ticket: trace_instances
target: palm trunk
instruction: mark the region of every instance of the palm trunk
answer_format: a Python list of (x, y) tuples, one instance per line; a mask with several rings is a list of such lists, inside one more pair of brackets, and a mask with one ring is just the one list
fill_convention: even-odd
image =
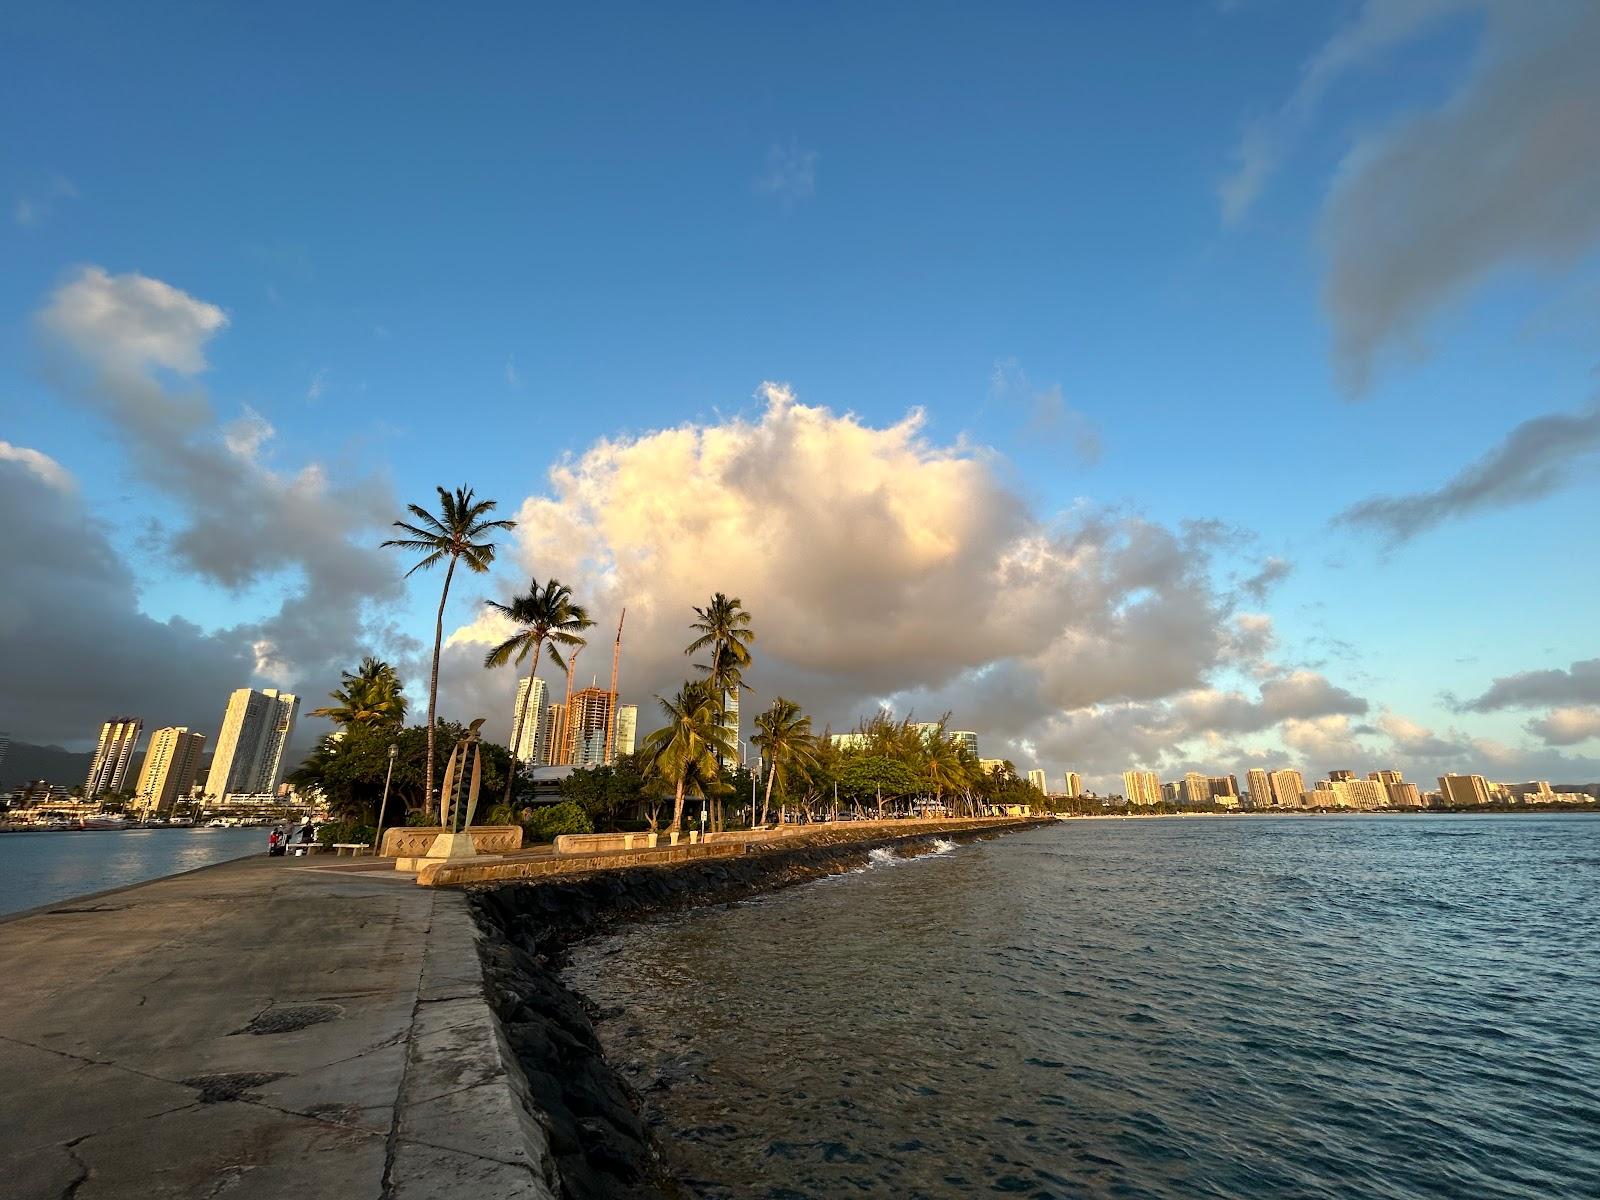
[[(511, 807), (513, 786), (518, 768), (517, 748), (526, 719), (527, 704), (532, 692), (532, 681), (536, 673), (544, 640), (542, 635), (536, 642), (530, 668), (529, 685), (519, 705), (510, 746), (511, 754), (503, 804), (507, 807)], [(530, 763), (530, 768), (538, 764)]]
[(676, 783), (674, 815), (670, 830), (675, 832), (680, 831), (684, 806), (685, 792), (685, 785), (684, 778), (680, 777)]
[(760, 822), (761, 826), (765, 826), (771, 799), (776, 771), (775, 762), (768, 767), (768, 777), (761, 808)]
[(438, 677), (442, 643), (442, 627), (443, 617), (457, 559), (452, 555), (446, 575), (436, 618), (436, 632), (431, 667), (427, 726), (426, 733), (425, 806), (432, 804), (435, 798), (435, 732)]

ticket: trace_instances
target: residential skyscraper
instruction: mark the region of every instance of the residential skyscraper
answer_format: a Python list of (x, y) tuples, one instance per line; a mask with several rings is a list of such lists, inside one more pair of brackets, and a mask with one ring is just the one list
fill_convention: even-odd
[(130, 717), (118, 717), (104, 722), (84, 788), (84, 798), (92, 799), (109, 792), (122, 791), (130, 762), (142, 730), (142, 719)]
[(637, 729), (637, 717), (638, 709), (636, 705), (624, 704), (617, 707), (617, 719), (614, 752), (617, 757), (632, 754), (635, 749)]
[(511, 717), (511, 728), (518, 744), (511, 751), (522, 765), (538, 765), (543, 761), (545, 748), (544, 740), (547, 687), (543, 679), (535, 675), (519, 681)]
[(958, 747), (964, 749), (975, 757), (979, 754), (978, 734), (973, 731), (958, 730), (949, 732), (949, 736), (954, 740)]
[(552, 703), (546, 708), (543, 725), (541, 761), (542, 765), (562, 765), (567, 761), (563, 757), (566, 732), (566, 705), (559, 703)]
[(206, 795), (226, 803), (231, 799), (273, 794), (281, 780), (284, 750), (293, 730), (299, 703), (299, 697), (273, 689), (256, 690), (242, 687), (231, 694), (221, 724), (216, 750), (206, 783)]
[(1282, 807), (1297, 808), (1302, 807), (1301, 797), (1305, 790), (1303, 777), (1300, 771), (1293, 769), (1281, 769), (1270, 773), (1270, 781), (1274, 804)]
[(1064, 776), (1065, 794), (1070, 798), (1078, 798), (1082, 793), (1082, 786), (1080, 773), (1073, 771), (1067, 771)]
[(1153, 805), (1161, 802), (1161, 785), (1156, 772), (1136, 769), (1123, 772), (1124, 792), (1125, 798), (1130, 805)]
[(1194, 806), (1207, 805), (1211, 802), (1212, 793), (1210, 777), (1200, 772), (1190, 771), (1185, 774), (1181, 790), (1181, 799), (1183, 803)]
[(1028, 773), (1028, 782), (1043, 795), (1048, 793), (1046, 772), (1042, 769), (1031, 769)]
[(724, 692), (724, 704), (721, 724), (729, 735), (728, 740), (735, 754), (739, 753), (739, 743), (741, 732), (739, 701), (740, 688), (736, 687)]
[(154, 731), (148, 746), (136, 789), (137, 803), (145, 815), (167, 816), (177, 799), (188, 795), (197, 773), (205, 741), (205, 735), (191, 732), (185, 727), (169, 727)]

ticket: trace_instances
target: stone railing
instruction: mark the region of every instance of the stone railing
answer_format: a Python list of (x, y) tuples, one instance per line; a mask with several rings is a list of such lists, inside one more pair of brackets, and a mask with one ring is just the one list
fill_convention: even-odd
[[(425, 856), (436, 838), (446, 831), (441, 827), (423, 827), (397, 826), (384, 831), (380, 852), (381, 856), (395, 858), (412, 858)], [(523, 831), (520, 825), (504, 826), (473, 826), (468, 829), (476, 853), (483, 854), (502, 854), (518, 850), (522, 847)]]

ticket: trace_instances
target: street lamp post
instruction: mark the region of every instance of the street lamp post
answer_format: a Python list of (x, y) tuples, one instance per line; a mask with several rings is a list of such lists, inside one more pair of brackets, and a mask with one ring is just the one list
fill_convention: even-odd
[(378, 817), (378, 823), (374, 838), (373, 852), (376, 857), (381, 849), (381, 840), (387, 803), (394, 764), (398, 753), (398, 745), (392, 742), (388, 748), (388, 763), (382, 800)]

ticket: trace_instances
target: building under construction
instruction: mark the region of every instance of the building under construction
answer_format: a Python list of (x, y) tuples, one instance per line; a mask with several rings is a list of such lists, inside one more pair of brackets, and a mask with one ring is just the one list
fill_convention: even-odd
[[(591, 767), (611, 763), (619, 751), (617, 742), (618, 694), (617, 690), (624, 609), (618, 625), (614, 646), (610, 689), (599, 689), (597, 678), (592, 679), (590, 687), (574, 692), (573, 679), (578, 652), (574, 651), (567, 663), (566, 692), (564, 702), (550, 704), (546, 716), (545, 764), (555, 766)], [(620, 752), (632, 752), (633, 728), (630, 722), (627, 728), (627, 747)]]

